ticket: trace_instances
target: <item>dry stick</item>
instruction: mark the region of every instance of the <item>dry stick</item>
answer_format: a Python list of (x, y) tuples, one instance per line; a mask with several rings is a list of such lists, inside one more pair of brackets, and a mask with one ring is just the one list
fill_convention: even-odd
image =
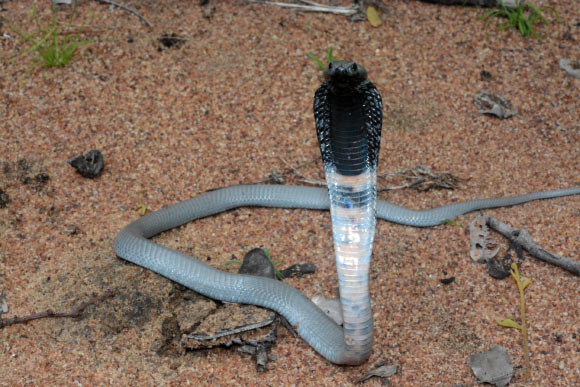
[(317, 158), (306, 162), (301, 164), (295, 168), (290, 165), (286, 160), (279, 156), (279, 158), (288, 168), (290, 172), (296, 175), (301, 178), (303, 182), (314, 185), (323, 186), (324, 186), (328, 185), (324, 182), (307, 178), (307, 177), (300, 173), (297, 169), (312, 162), (313, 160), (317, 160)]
[(312, 1), (306, 1), (302, 0), (301, 2), (310, 5), (301, 5), (289, 3), (283, 3), (271, 1), (255, 0), (249, 0), (250, 3), (257, 3), (261, 4), (272, 5), (289, 8), (293, 9), (297, 11), (314, 12), (322, 12), (338, 14), (342, 15), (351, 16), (356, 14), (360, 12), (359, 8), (355, 3), (351, 6), (347, 7), (343, 6), (328, 6), (321, 4), (316, 3)]
[[(394, 173), (388, 174), (384, 174), (377, 176), (385, 180), (389, 177), (401, 177), (409, 179), (414, 178), (414, 180), (408, 183), (397, 186), (385, 187), (378, 188), (377, 192), (381, 192), (413, 188), (426, 182), (431, 184), (424, 189), (429, 189), (434, 187), (441, 188), (454, 189), (463, 180), (445, 172), (438, 174), (434, 173), (427, 167), (418, 164), (418, 166)], [(284, 174), (288, 172), (292, 173), (300, 178), (304, 183), (326, 187), (326, 182), (310, 179), (298, 171), (298, 169), (320, 159), (315, 158), (293, 167), (283, 158), (281, 156), (277, 157), (286, 165), (287, 170)], [(262, 183), (271, 180), (267, 178), (252, 184)], [(421, 177), (425, 175), (433, 179), (427, 182), (427, 178)], [(407, 175), (411, 173), (414, 175)], [(446, 179), (451, 181), (444, 181)]]
[(557, 266), (566, 270), (577, 276), (580, 275), (580, 262), (569, 258), (564, 257), (548, 251), (536, 245), (527, 231), (522, 229), (516, 229), (487, 215), (486, 224), (494, 230), (502, 234), (512, 242), (520, 246), (533, 256), (539, 259)]
[(480, 7), (498, 7), (504, 6), (509, 9), (515, 9), (519, 4), (521, 0), (418, 0), (427, 3), (433, 3), (443, 5), (471, 6)]
[(433, 188), (455, 189), (461, 183), (465, 180), (446, 172), (436, 173), (432, 171), (427, 167), (420, 164), (414, 167), (406, 169), (399, 172), (391, 173), (386, 173), (378, 175), (378, 178), (386, 180), (390, 178), (399, 177), (405, 179), (413, 179), (412, 181), (398, 186), (378, 188), (378, 192), (407, 189), (416, 187), (420, 190), (427, 190)]
[(85, 309), (89, 306), (115, 295), (115, 291), (109, 290), (101, 295), (95, 297), (88, 301), (73, 309), (69, 312), (54, 312), (50, 310), (44, 311), (46, 312), (37, 313), (22, 317), (17, 317), (10, 319), (4, 320), (0, 320), (0, 329), (11, 325), (25, 323), (34, 320), (38, 319), (51, 317), (60, 318), (69, 318), (78, 317), (82, 315)]
[(280, 156), (278, 157), (287, 167), (285, 171), (281, 173), (276, 170), (272, 171), (267, 178), (245, 184), (252, 185), (266, 183), (266, 182), (274, 184), (284, 184), (284, 178), (288, 173), (292, 173), (296, 175), (301, 178), (303, 182), (314, 185), (326, 186), (326, 183), (320, 181), (309, 179), (300, 173), (298, 169), (311, 163), (319, 159), (315, 158), (304, 162), (295, 167), (293, 167), (285, 160)]
[(311, 164), (320, 160), (320, 157), (315, 157), (311, 159), (303, 162), (295, 167), (295, 169), (299, 169), (307, 165)]
[(264, 327), (271, 324), (276, 318), (276, 314), (274, 313), (270, 317), (265, 320), (252, 324), (248, 324), (243, 326), (231, 329), (226, 329), (217, 333), (213, 335), (205, 334), (190, 334), (185, 337), (199, 341), (204, 341), (211, 340), (219, 338), (253, 330)]
[(101, 3), (104, 3), (112, 5), (122, 9), (133, 14), (139, 18), (150, 27), (153, 27), (152, 23), (150, 22), (144, 17), (136, 11), (122, 4), (109, 0), (95, 0)]
[[(472, 6), (483, 7), (496, 7), (500, 5), (500, 0), (418, 0), (423, 2), (444, 5)], [(504, 3), (511, 3), (511, 0), (504, 0)]]
[(425, 178), (417, 178), (417, 179), (405, 184), (397, 186), (386, 187), (380, 188), (377, 191), (378, 193), (396, 190), (401, 190), (415, 187), (416, 186), (425, 182)]

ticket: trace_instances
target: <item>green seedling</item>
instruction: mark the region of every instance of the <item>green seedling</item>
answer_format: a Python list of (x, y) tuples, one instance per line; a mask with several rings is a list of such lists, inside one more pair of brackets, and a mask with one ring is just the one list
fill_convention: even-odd
[(506, 7), (502, 1), (500, 4), (500, 8), (486, 12), (479, 20), (486, 21), (485, 25), (486, 31), (492, 18), (498, 18), (507, 19), (498, 26), (502, 30), (506, 30), (512, 28), (517, 29), (523, 37), (535, 36), (533, 37), (544, 38), (536, 32), (534, 25), (541, 23), (548, 25), (552, 24), (543, 16), (543, 11), (548, 11), (553, 13), (556, 19), (558, 19), (558, 15), (554, 8), (547, 6), (543, 6), (539, 7), (529, 2), (523, 3), (518, 3), (516, 7), (512, 9)]
[(530, 373), (530, 362), (528, 346), (528, 342), (527, 327), (525, 313), (525, 302), (524, 291), (531, 281), (530, 279), (522, 280), (516, 263), (512, 263), (510, 273), (512, 277), (515, 280), (519, 290), (520, 300), (521, 324), (517, 323), (513, 317), (506, 319), (497, 321), (498, 324), (504, 327), (516, 329), (520, 330), (522, 338), (522, 342), (524, 353), (525, 370), (524, 379), (529, 381)]
[(31, 9), (31, 15), (34, 21), (36, 28), (35, 32), (28, 34), (15, 30), (16, 34), (31, 46), (26, 50), (36, 52), (37, 55), (35, 61), (45, 68), (60, 67), (67, 66), (75, 57), (81, 47), (91, 44), (91, 40), (82, 40), (78, 34), (72, 33), (70, 31), (74, 15), (74, 8), (69, 21), (65, 25), (58, 20), (55, 8), (51, 6), (52, 19), (48, 24), (41, 24), (35, 9)]
[(329, 63), (333, 62), (336, 58), (333, 57), (333, 50), (334, 49), (330, 48), (326, 50), (327, 57), (326, 60), (326, 64), (315, 55), (311, 52), (310, 52), (306, 55), (311, 59), (316, 62), (316, 63), (320, 69), (320, 70), (324, 70)]
[(454, 227), (464, 227), (464, 223), (462, 222), (451, 219), (448, 219), (444, 220), (443, 224)]
[(275, 271), (275, 274), (278, 280), (282, 281), (284, 280), (284, 276), (281, 273), (277, 268), (277, 266), (281, 263), (279, 262), (274, 262), (272, 258), (271, 254), (269, 250), (264, 248), (263, 250), (272, 263), (273, 266)]
[[(277, 268), (277, 267), (280, 263), (279, 262), (275, 262), (273, 261), (270, 253), (269, 250), (264, 248), (265, 249), (262, 249), (268, 258), (271, 262), (274, 268), (276, 277), (278, 280), (283, 281), (284, 277), (281, 273)], [(232, 264), (236, 264), (241, 265), (243, 261), (235, 260), (229, 260), (225, 262), (226, 266)]]

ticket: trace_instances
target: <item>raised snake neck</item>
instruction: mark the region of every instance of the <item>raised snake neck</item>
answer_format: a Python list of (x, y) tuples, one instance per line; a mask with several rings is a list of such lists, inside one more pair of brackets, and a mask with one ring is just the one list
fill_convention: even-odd
[[(162, 275), (208, 297), (224, 301), (257, 305), (271, 309), (283, 315), (302, 337), (320, 354), (333, 363), (355, 365), (363, 363), (368, 357), (370, 350), (354, 354), (345, 341), (345, 332), (306, 297), (296, 289), (282, 282), (261, 277), (228, 273), (213, 268), (188, 255), (156, 244), (148, 239), (162, 232), (195, 220), (239, 207), (249, 206), (327, 210), (331, 207), (327, 189), (308, 187), (265, 185), (248, 185), (222, 188), (160, 210), (138, 219), (121, 230), (115, 241), (114, 249), (118, 256)], [(417, 211), (396, 206), (380, 200), (376, 202), (376, 216), (381, 219), (415, 227), (428, 227), (442, 224), (447, 220), (475, 210), (515, 205), (533, 200), (580, 194), (580, 187), (562, 190), (539, 192), (514, 197), (478, 200), (439, 207), (429, 210)], [(336, 168), (344, 172), (346, 167), (341, 165)], [(373, 160), (371, 155), (365, 160)]]
[(334, 248), (342, 315), (345, 346), (345, 358), (352, 363), (359, 363), (367, 359), (371, 352), (373, 341), (373, 325), (369, 285), (369, 278), (372, 250), (376, 225), (376, 176), (382, 124), (382, 103), (380, 94), (368, 78), (365, 68), (353, 62), (337, 61), (329, 64), (324, 72), (325, 80), (315, 94), (313, 107), (317, 133), (329, 192)]

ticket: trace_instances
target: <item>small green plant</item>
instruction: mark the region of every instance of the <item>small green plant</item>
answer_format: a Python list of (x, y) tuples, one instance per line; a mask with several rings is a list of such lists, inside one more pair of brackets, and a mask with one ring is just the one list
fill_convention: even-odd
[(269, 250), (264, 248), (263, 250), (272, 263), (273, 266), (275, 271), (275, 274), (278, 280), (282, 281), (284, 280), (284, 276), (281, 273), (277, 268), (277, 266), (281, 263), (279, 262), (274, 262), (272, 258), (271, 254)]
[(326, 50), (327, 57), (326, 62), (327, 63), (325, 63), (317, 57), (311, 52), (310, 52), (306, 55), (311, 59), (316, 62), (316, 63), (320, 69), (320, 70), (324, 70), (328, 63), (332, 63), (335, 59), (333, 56), (333, 52), (332, 48), (330, 48)]
[(528, 380), (530, 376), (530, 360), (528, 346), (528, 340), (526, 318), (525, 302), (524, 291), (531, 281), (530, 279), (522, 280), (516, 263), (512, 263), (510, 273), (514, 279), (518, 287), (520, 298), (520, 302), (521, 324), (518, 324), (513, 317), (506, 319), (497, 321), (498, 324), (505, 327), (517, 329), (521, 332), (524, 355), (524, 366), (525, 370), (524, 379)]
[(499, 9), (495, 9), (487, 12), (479, 19), (483, 21), (486, 20), (485, 27), (487, 32), (487, 30), (492, 18), (502, 18), (507, 19), (499, 25), (499, 29), (506, 30), (512, 28), (519, 30), (520, 34), (525, 37), (533, 36), (535, 37), (544, 38), (536, 32), (534, 25), (541, 23), (548, 25), (552, 24), (543, 16), (543, 11), (551, 11), (558, 20), (558, 15), (554, 8), (547, 6), (543, 6), (539, 7), (529, 2), (523, 3), (518, 2), (516, 8), (507, 8), (502, 0)]
[[(271, 261), (274, 268), (275, 274), (277, 279), (281, 281), (283, 281), (285, 278), (277, 268), (277, 266), (281, 263), (277, 262), (274, 262), (272, 259), (271, 254), (268, 249), (263, 248), (265, 249), (262, 249), (270, 261)], [(241, 265), (242, 263), (241, 261), (237, 260), (229, 260), (225, 262), (226, 266), (232, 264), (236, 264)]]
[(443, 221), (443, 224), (454, 227), (464, 227), (464, 223), (462, 222), (451, 219), (447, 219)]
[(22, 40), (30, 44), (28, 51), (33, 51), (37, 53), (35, 60), (44, 68), (63, 67), (67, 65), (73, 60), (78, 49), (93, 42), (89, 40), (82, 40), (79, 35), (69, 32), (74, 14), (74, 9), (66, 26), (58, 20), (54, 6), (51, 6), (52, 19), (47, 25), (42, 25), (34, 8), (30, 12), (34, 20), (36, 28), (35, 32), (27, 34), (16, 31)]

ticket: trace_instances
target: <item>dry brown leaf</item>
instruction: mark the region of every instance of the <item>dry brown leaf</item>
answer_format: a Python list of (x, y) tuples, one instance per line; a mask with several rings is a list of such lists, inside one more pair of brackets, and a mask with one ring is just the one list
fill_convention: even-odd
[(485, 263), (496, 256), (499, 251), (499, 248), (491, 249), (490, 243), (488, 237), (489, 233), (489, 229), (486, 223), (487, 217), (480, 213), (470, 224), (470, 255), (473, 261), (477, 263)]
[(381, 26), (382, 22), (375, 8), (371, 6), (370, 6), (368, 7), (367, 8), (367, 18), (372, 27), (376, 27)]

